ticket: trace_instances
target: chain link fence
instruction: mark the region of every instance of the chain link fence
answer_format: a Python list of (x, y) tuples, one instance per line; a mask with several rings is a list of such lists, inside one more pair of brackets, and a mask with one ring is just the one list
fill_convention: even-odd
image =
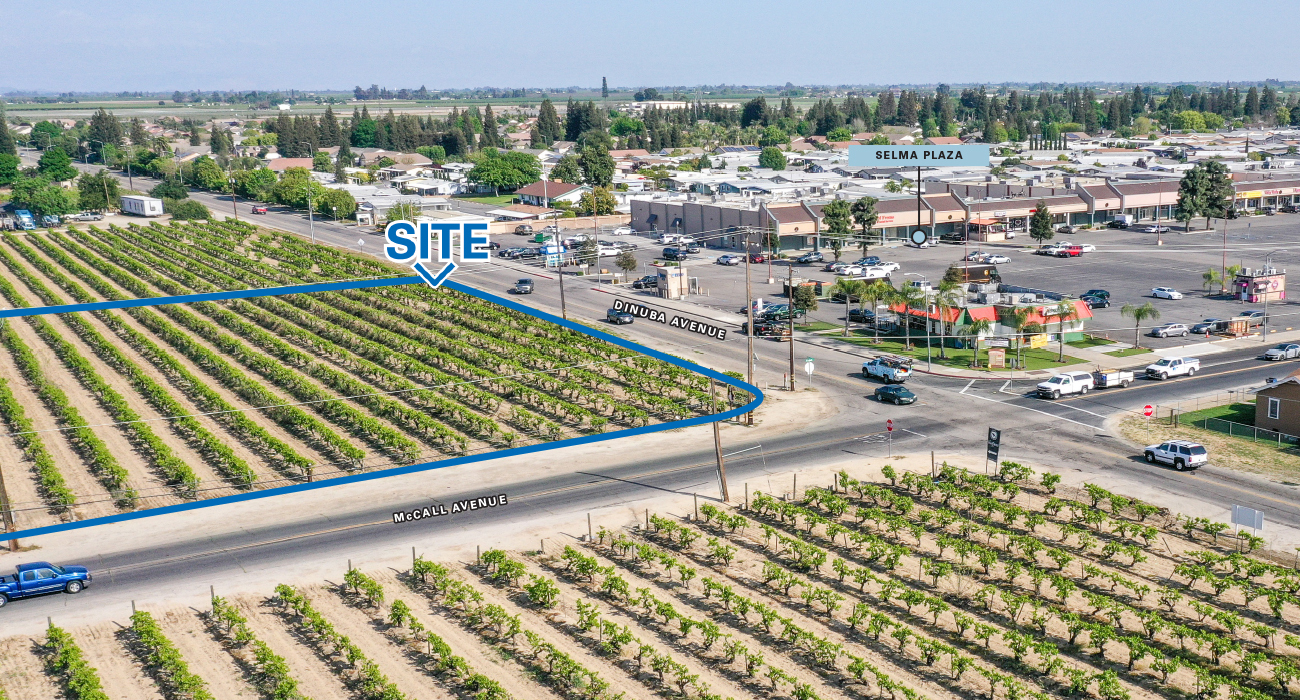
[(1210, 430), (1227, 434), (1233, 437), (1245, 438), (1249, 437), (1255, 442), (1274, 442), (1279, 448), (1285, 445), (1295, 445), (1300, 444), (1300, 437), (1280, 432), (1234, 422), (1217, 418), (1207, 418), (1201, 421), (1193, 421), (1195, 426)]

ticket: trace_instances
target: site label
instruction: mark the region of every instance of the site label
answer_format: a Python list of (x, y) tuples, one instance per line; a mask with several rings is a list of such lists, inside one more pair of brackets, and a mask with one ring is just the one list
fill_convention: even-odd
[(727, 329), (704, 323), (682, 316), (674, 316), (670, 322), (667, 315), (664, 311), (643, 305), (616, 299), (612, 307), (615, 311), (626, 312), (636, 317), (661, 323), (719, 340), (726, 340)]
[(849, 147), (849, 165), (853, 167), (881, 167), (990, 166), (990, 154), (988, 145), (974, 145), (946, 146), (883, 146), (855, 145)]
[[(458, 267), (453, 258), (455, 246), (455, 234), (459, 233), (460, 243), (459, 257), (461, 261), (485, 262), (490, 260), (486, 224), (472, 223), (421, 222), (417, 224), (403, 220), (389, 223), (385, 229), (385, 257), (390, 261), (402, 264), (411, 264), (416, 273), (430, 286), (437, 288)], [(436, 261), (445, 265), (435, 274), (426, 268), (424, 263)], [(437, 246), (433, 245), (436, 237)]]

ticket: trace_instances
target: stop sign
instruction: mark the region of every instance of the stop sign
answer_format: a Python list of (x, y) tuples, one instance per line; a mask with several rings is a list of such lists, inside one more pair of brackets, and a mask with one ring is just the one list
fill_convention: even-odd
[(893, 424), (892, 419), (886, 421), (886, 427), (887, 431), (892, 432), (893, 428)]
[(1143, 411), (1143, 415), (1146, 417), (1151, 417), (1153, 414), (1153, 406), (1148, 404), (1144, 406)]

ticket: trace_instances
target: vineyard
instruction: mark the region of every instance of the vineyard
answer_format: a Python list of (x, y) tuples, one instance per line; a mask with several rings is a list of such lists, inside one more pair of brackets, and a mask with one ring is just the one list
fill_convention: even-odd
[[(749, 400), (733, 393), (712, 398), (707, 377), (454, 291), (404, 286), (32, 317), (0, 323), (0, 464), (18, 529), (399, 466), (708, 414)], [(0, 244), (0, 303), (16, 308), (164, 296), (401, 275), (383, 263), (235, 221), (136, 226), (4, 236)]]
[(1059, 477), (1005, 462), (994, 477), (945, 466), (936, 477), (884, 468), (882, 481), (869, 482), (840, 471), (834, 483), (793, 496), (752, 493), (745, 508), (705, 505), (685, 514), (645, 512), (643, 520), (528, 552), (485, 549), (463, 562), (438, 562), (416, 555), (400, 570), (364, 571), (349, 565), (334, 582), (282, 584), (267, 596), (213, 597), (209, 605), (157, 614), (135, 610), (125, 624), (68, 631), (52, 625), (41, 639), (0, 640), (0, 697), (145, 698), (438, 698), (519, 699), (746, 698), (940, 700), (1045, 700), (1049, 698), (1250, 700), (1289, 696), (1300, 687), (1300, 573), (1252, 553), (1259, 541), (1200, 518), (1178, 516), (1090, 484), (1086, 489), (1059, 489)]

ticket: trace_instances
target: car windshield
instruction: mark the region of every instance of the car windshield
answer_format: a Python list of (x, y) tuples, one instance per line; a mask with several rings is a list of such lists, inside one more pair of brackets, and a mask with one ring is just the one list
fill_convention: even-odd
[(62, 567), (52, 564), (48, 566), (59, 574), (63, 574), (67, 571)]
[(1066, 378), (1062, 376), (1055, 376), (1048, 380), (1048, 383), (1057, 384), (1064, 383), (1066, 380)]
[(1289, 346), (1284, 344), (1276, 346), (1275, 345), (1275, 350), (1283, 351), (1287, 350)]
[(1204, 455), (1208, 453), (1205, 447), (1198, 445), (1194, 445), (1189, 448), (1192, 455)]
[(1157, 366), (1168, 366), (1172, 362), (1166, 358), (1159, 361), (1154, 364)]

